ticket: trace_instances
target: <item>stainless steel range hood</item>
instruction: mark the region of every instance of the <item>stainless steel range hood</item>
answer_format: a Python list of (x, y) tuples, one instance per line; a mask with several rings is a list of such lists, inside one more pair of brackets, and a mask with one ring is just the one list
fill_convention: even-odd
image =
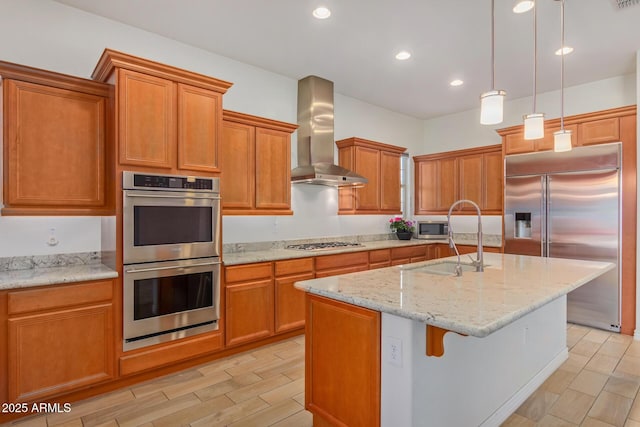
[(314, 76), (309, 76), (298, 81), (298, 114), (297, 147), (298, 167), (294, 168), (291, 173), (292, 183), (303, 183), (334, 186), (360, 186), (369, 182), (366, 178), (344, 168), (334, 164), (334, 117), (333, 82)]

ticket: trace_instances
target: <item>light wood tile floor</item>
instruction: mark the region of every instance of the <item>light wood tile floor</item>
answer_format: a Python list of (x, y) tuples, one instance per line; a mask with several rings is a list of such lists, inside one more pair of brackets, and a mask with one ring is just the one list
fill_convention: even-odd
[[(303, 427), (312, 425), (312, 415), (304, 410), (304, 337), (301, 336), (197, 367), (190, 370), (153, 380), (91, 399), (73, 403), (71, 413), (32, 417), (16, 421), (13, 425), (28, 427), (62, 426), (67, 427), (98, 426), (107, 427), (130, 426), (159, 427), (194, 426), (252, 426)], [(629, 337), (575, 325), (568, 325), (567, 332), (569, 358), (501, 427), (557, 426), (610, 427), (640, 427), (640, 342)], [(463, 426), (436, 426), (441, 427), (467, 427)]]

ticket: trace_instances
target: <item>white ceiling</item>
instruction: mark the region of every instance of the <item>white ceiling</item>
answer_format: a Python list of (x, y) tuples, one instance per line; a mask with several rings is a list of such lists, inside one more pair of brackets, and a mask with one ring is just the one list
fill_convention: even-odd
[[(55, 0), (68, 5), (152, 32), (298, 80), (312, 74), (334, 81), (336, 92), (418, 118), (428, 118), (479, 107), (478, 94), (491, 89), (490, 32), (490, 0), (482, 0), (138, 0)], [(615, 0), (566, 0), (566, 43), (576, 50), (565, 58), (565, 87), (635, 72), (636, 53), (640, 48), (640, 4), (618, 10)], [(533, 16), (531, 12), (518, 15), (510, 11), (517, 0), (496, 0), (496, 89), (505, 89), (509, 100), (532, 94), (533, 42)], [(560, 3), (553, 0), (540, 0), (538, 8), (538, 93), (560, 88), (560, 59), (552, 53), (560, 46)], [(333, 11), (328, 20), (315, 20), (310, 12), (321, 3)], [(399, 49), (409, 50), (414, 56), (401, 63), (393, 58)], [(456, 77), (466, 81), (462, 87), (452, 88), (447, 83)]]

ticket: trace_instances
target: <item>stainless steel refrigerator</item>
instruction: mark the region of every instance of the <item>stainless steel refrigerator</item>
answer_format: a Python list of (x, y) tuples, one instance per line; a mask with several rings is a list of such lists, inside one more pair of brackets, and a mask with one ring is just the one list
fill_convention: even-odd
[(505, 253), (613, 262), (617, 267), (568, 294), (567, 321), (613, 331), (620, 331), (620, 248), (621, 212), (620, 177), (621, 143), (615, 143), (586, 147), (579, 147), (564, 153), (545, 152), (505, 156), (505, 196), (504, 215)]

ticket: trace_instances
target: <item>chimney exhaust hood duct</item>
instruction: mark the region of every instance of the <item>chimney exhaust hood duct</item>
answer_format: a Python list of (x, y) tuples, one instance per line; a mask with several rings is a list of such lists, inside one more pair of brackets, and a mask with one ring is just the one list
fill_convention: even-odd
[(334, 164), (334, 107), (333, 82), (314, 76), (308, 76), (298, 81), (298, 116), (297, 145), (298, 167), (294, 168), (291, 173), (292, 183), (302, 183), (335, 186), (361, 186), (369, 182), (366, 178), (344, 168)]

